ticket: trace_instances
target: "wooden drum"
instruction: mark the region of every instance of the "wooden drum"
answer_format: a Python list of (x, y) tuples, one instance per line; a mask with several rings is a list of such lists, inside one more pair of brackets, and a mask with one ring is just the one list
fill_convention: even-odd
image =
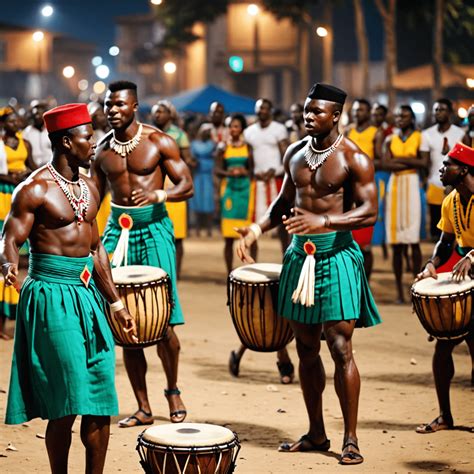
[(293, 339), (293, 334), (288, 321), (277, 314), (277, 305), (279, 281), (282, 266), (278, 264), (262, 263), (243, 266), (232, 271), (228, 279), (228, 302), (232, 319), (238, 335), (243, 345), (252, 350), (262, 352), (269, 352), (281, 350)]
[(237, 436), (229, 429), (216, 425), (196, 423), (182, 423), (178, 424), (167, 424), (153, 427), (146, 430), (139, 435), (137, 449), (139, 453), (141, 465), (146, 473), (155, 474), (228, 474), (233, 473), (240, 446)]
[(413, 308), (423, 326), (427, 332), (438, 339), (455, 339), (463, 337), (469, 332), (473, 309), (472, 304), (474, 281), (469, 277), (460, 282), (452, 281), (450, 272), (438, 273), (438, 279), (428, 278), (416, 282), (411, 289)]
[(171, 287), (170, 279), (166, 272), (159, 267), (133, 265), (113, 268), (112, 273), (113, 279), (121, 299), (136, 323), (138, 342), (134, 342), (131, 337), (131, 333), (125, 333), (112, 315), (108, 312), (109, 324), (117, 344), (124, 347), (136, 348), (149, 346), (156, 343), (165, 336), (170, 319), (171, 307)]

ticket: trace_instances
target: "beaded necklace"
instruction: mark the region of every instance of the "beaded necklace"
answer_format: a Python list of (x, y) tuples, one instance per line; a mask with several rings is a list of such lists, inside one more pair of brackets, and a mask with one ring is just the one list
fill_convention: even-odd
[[(51, 162), (48, 162), (47, 167), (57, 185), (61, 188), (72, 208), (79, 225), (84, 221), (90, 202), (90, 196), (88, 187), (84, 180), (81, 178), (75, 181), (69, 181), (56, 171)], [(73, 192), (70, 191), (69, 186), (78, 184), (80, 188), (80, 193), (79, 197), (76, 197)]]
[(312, 143), (313, 139), (311, 138), (306, 146), (304, 153), (305, 160), (310, 169), (313, 171), (322, 166), (327, 159), (337, 148), (343, 139), (343, 135), (339, 133), (339, 135), (333, 144), (327, 148), (323, 150), (318, 150), (314, 148)]
[[(466, 209), (466, 212), (463, 217), (462, 207), (462, 203), (460, 202), (460, 198), (459, 193), (456, 193), (453, 200), (454, 225), (455, 229), (456, 236), (460, 239), (462, 235), (462, 232), (470, 228), (470, 224), (471, 214), (474, 202), (474, 194), (470, 199)], [(467, 220), (467, 226), (466, 223), (466, 218)]]

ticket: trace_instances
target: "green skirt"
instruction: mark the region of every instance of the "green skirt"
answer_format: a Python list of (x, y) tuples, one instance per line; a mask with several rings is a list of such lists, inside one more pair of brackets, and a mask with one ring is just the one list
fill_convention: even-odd
[(19, 424), (37, 417), (52, 420), (71, 415), (113, 416), (118, 414), (118, 405), (114, 382), (115, 354), (113, 338), (104, 313), (105, 309), (104, 301), (92, 278), (87, 289), (79, 278), (86, 264), (91, 273), (93, 269), (93, 257), (76, 258), (32, 253), (30, 257), (29, 273), (23, 284), (18, 305), (13, 357), (5, 424)]
[(111, 213), (102, 240), (108, 253), (112, 254), (116, 248), (122, 229), (118, 222), (120, 216), (125, 213), (133, 218), (133, 226), (129, 233), (127, 265), (148, 265), (162, 268), (170, 277), (172, 285), (172, 308), (170, 320), (171, 325), (184, 324), (184, 319), (177, 292), (176, 275), (176, 254), (173, 226), (163, 203), (140, 207), (123, 207), (112, 204)]
[[(352, 320), (358, 320), (356, 326), (361, 327), (367, 327), (375, 325), (382, 321), (372, 296), (363, 266), (363, 257), (359, 247), (353, 240), (350, 232), (332, 232), (332, 233), (313, 235), (297, 235), (293, 236), (292, 242), (285, 254), (280, 280), (278, 302), (279, 314), (288, 319), (307, 324), (321, 324), (329, 321)], [(316, 245), (315, 262), (315, 281), (314, 306), (308, 307), (292, 302), (292, 295), (297, 286), (300, 274), (306, 255), (302, 245), (309, 240)]]

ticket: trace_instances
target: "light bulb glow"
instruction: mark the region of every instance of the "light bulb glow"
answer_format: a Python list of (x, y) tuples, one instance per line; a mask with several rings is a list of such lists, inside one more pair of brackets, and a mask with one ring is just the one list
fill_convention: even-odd
[(102, 81), (98, 81), (94, 83), (93, 88), (94, 93), (99, 95), (103, 93), (106, 89), (106, 84)]
[(62, 73), (65, 78), (72, 78), (75, 74), (75, 70), (73, 66), (66, 66), (65, 68), (64, 66)]
[(120, 51), (119, 47), (114, 45), (109, 48), (109, 54), (112, 56), (117, 56), (120, 52)]
[(44, 34), (43, 32), (39, 30), (40, 31), (35, 31), (32, 36), (33, 41), (37, 42), (41, 42), (44, 38)]
[(174, 62), (170, 61), (168, 62), (166, 62), (163, 67), (165, 73), (169, 74), (173, 74), (176, 72), (177, 68), (176, 64)]
[(97, 66), (101, 65), (103, 60), (101, 56), (94, 56), (91, 61), (92, 65), (97, 67)]
[(101, 79), (105, 79), (109, 76), (110, 72), (110, 71), (109, 67), (103, 64), (102, 64), (98, 66), (97, 66), (95, 70), (96, 75)]
[(320, 37), (324, 37), (328, 36), (328, 30), (324, 27), (321, 26), (316, 29), (316, 34)]
[(45, 17), (50, 17), (54, 12), (54, 10), (52, 6), (50, 5), (46, 5), (42, 7), (41, 11), (41, 15)]

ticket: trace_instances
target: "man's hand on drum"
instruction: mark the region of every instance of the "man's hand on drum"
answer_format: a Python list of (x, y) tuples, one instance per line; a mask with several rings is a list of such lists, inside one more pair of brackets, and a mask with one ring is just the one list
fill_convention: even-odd
[(255, 262), (249, 253), (250, 248), (257, 240), (256, 236), (249, 227), (242, 227), (240, 228), (234, 228), (235, 231), (240, 234), (241, 237), (238, 243), (236, 251), (238, 256), (242, 262), (247, 263), (255, 263)]
[(467, 255), (459, 261), (454, 265), (452, 272), (452, 280), (459, 282), (463, 280), (470, 274), (472, 266), (471, 260)]
[(2, 265), (2, 271), (4, 278), (6, 287), (7, 286), (12, 286), (18, 291), (20, 290), (20, 286), (17, 278), (18, 276), (18, 268), (16, 264), (11, 263), (7, 263)]
[(324, 216), (316, 214), (298, 207), (294, 207), (291, 211), (293, 215), (289, 217), (283, 215), (282, 220), (284, 225), (289, 234), (311, 234), (318, 233), (325, 228), (325, 224), (326, 220)]
[(154, 191), (146, 191), (140, 188), (139, 188), (132, 191), (131, 195), (131, 199), (134, 205), (139, 206), (143, 206), (158, 202), (158, 197)]
[(132, 338), (134, 342), (138, 343), (139, 341), (137, 337), (137, 332), (135, 320), (133, 319), (126, 308), (124, 308), (115, 312), (114, 315), (119, 324), (122, 326), (124, 333), (132, 333)]
[(421, 272), (416, 275), (415, 282), (426, 278), (431, 278), (429, 277), (436, 279), (438, 278), (435, 266), (434, 265), (431, 261), (429, 261)]

